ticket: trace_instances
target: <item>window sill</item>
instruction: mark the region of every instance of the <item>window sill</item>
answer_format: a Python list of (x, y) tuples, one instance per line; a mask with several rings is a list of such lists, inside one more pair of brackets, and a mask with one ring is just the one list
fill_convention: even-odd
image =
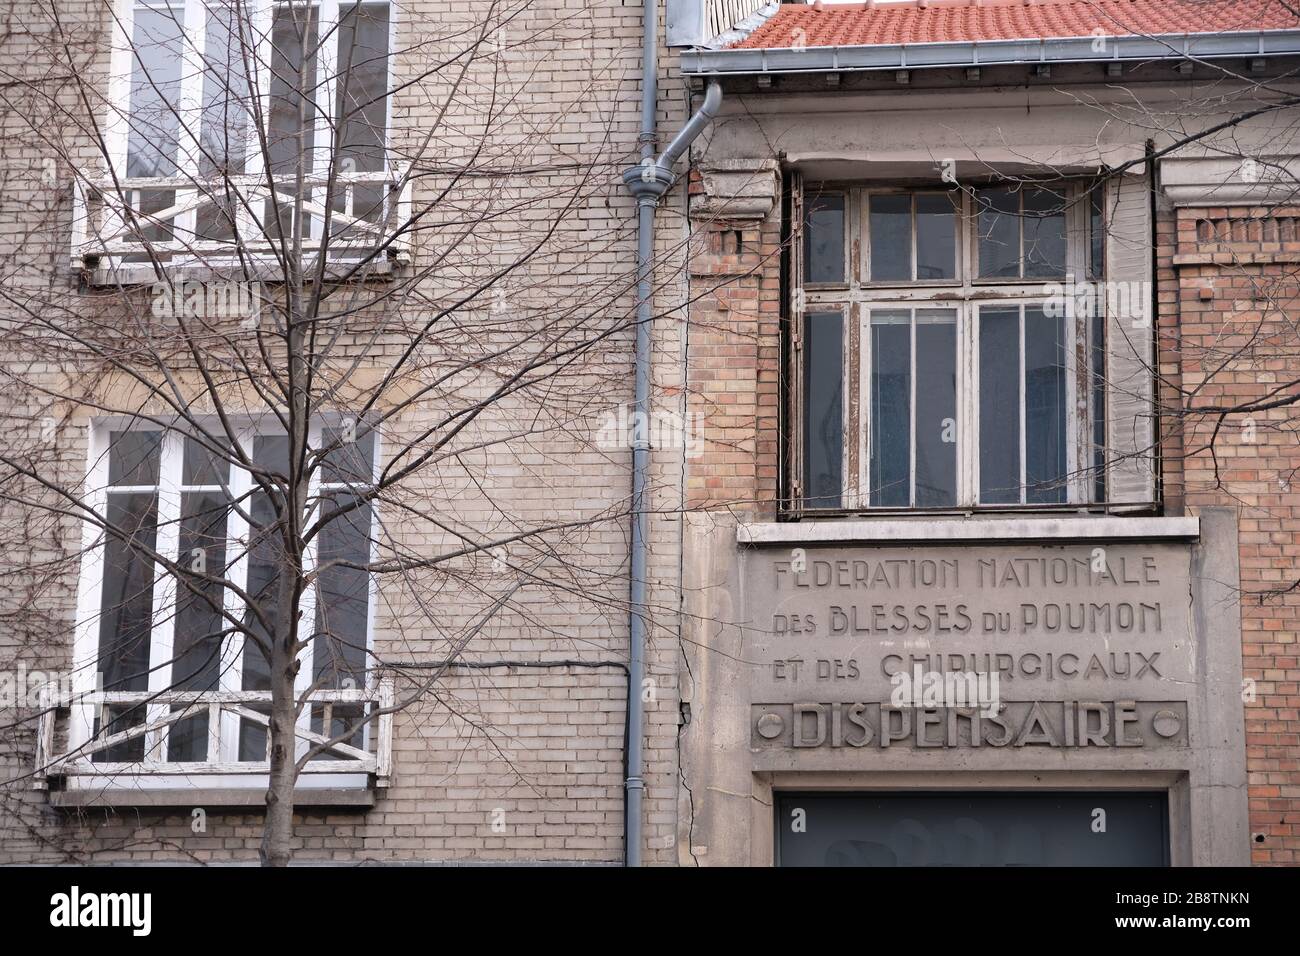
[(1200, 536), (1199, 517), (1032, 517), (1008, 516), (1000, 517), (898, 519), (892, 518), (815, 522), (758, 522), (738, 525), (736, 542), (740, 545), (787, 545), (811, 543), (891, 545), (921, 543), (943, 543), (947, 544), (1038, 541), (1195, 540)]
[[(50, 792), (48, 796), (50, 806), (63, 809), (113, 808), (162, 808), (227, 807), (254, 810), (264, 809), (266, 797), (266, 779), (250, 779), (237, 786), (151, 786), (155, 781), (141, 781), (137, 779), (129, 786), (88, 779), (82, 785)], [(301, 785), (295, 790), (294, 803), (296, 808), (323, 807), (364, 809), (373, 807), (376, 802), (376, 791), (366, 786), (327, 786), (305, 787)]]
[[(278, 261), (270, 256), (254, 256), (239, 264), (168, 261), (161, 262), (162, 270), (173, 282), (190, 281), (225, 281), (235, 278), (272, 284), (285, 282), (285, 271)], [(79, 268), (88, 285), (94, 287), (118, 287), (151, 286), (159, 280), (158, 271), (151, 262), (125, 262), (107, 257), (86, 256)], [(409, 263), (409, 255), (379, 255), (362, 265), (358, 257), (331, 257), (325, 267), (325, 280), (330, 281), (392, 281), (398, 278)], [(314, 271), (317, 264), (314, 256), (304, 252), (303, 265), (308, 272)]]

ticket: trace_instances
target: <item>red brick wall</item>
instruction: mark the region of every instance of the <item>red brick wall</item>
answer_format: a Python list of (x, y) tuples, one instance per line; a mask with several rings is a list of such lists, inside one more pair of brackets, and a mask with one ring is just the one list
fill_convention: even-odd
[(1238, 510), (1244, 676), (1254, 683), (1254, 699), (1245, 702), (1252, 858), (1256, 864), (1300, 863), (1300, 676), (1296, 642), (1300, 627), (1300, 536), (1300, 405), (1219, 416), (1218, 409), (1297, 393), (1289, 384), (1300, 378), (1300, 335), (1295, 324), (1300, 313), (1300, 209), (1188, 208), (1163, 216), (1159, 224), (1160, 329), (1166, 498), (1170, 509), (1227, 506)]
[(688, 463), (686, 482), (687, 508), (727, 507), (773, 518), (777, 509), (780, 384), (780, 214), (778, 208), (762, 222), (699, 221), (690, 259), (690, 316), (688, 378), (688, 420), (703, 423), (703, 452)]

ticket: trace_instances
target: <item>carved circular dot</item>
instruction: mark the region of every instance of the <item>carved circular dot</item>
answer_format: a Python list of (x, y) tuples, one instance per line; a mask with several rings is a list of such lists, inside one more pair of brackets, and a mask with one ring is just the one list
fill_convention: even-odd
[(760, 736), (766, 739), (773, 739), (780, 735), (784, 727), (784, 722), (779, 715), (768, 713), (760, 717), (757, 722), (757, 730)]
[(1161, 710), (1155, 714), (1152, 725), (1155, 732), (1162, 737), (1167, 738), (1175, 736), (1181, 728), (1181, 719), (1175, 712), (1168, 710)]

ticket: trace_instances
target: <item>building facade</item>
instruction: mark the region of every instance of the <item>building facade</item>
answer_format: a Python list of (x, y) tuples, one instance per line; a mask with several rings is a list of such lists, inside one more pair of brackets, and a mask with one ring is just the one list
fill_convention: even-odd
[[(1300, 52), (1300, 17), (1274, 0), (1146, 4), (1124, 0), (910, 4), (655, 3), (654, 56), (646, 57), (641, 4), (529, 2), (506, 8), (396, 0), (389, 4), (307, 4), (305, 21), (265, 4), (267, 168), (300, 155), (304, 127), (276, 85), (308, 43), (332, 35), (310, 67), (323, 75), (360, 49), (389, 72), (339, 80), (311, 98), (314, 134), (334, 142), (350, 229), (387, 229), (383, 258), (368, 237), (327, 263), (344, 305), (322, 316), (339, 344), (320, 365), (329, 396), (304, 440), (325, 453), (312, 500), (338, 501), (382, 485), (391, 463), (450, 438), (453, 454), (384, 493), (308, 557), (331, 572), (309, 588), (316, 628), (298, 679), (300, 747), (369, 712), (376, 718), (309, 765), (295, 791), (294, 858), (338, 862), (541, 862), (679, 865), (1286, 865), (1296, 862), (1297, 757), (1295, 379), (1296, 113), (1290, 76)], [(38, 671), (69, 683), (19, 700), (3, 742), (3, 861), (255, 861), (265, 822), (266, 692), (247, 640), (113, 550), (117, 537), (29, 489), (74, 486), (103, 514), (136, 515), (153, 569), (217, 542), (233, 554), (275, 504), (257, 481), (282, 452), (262, 374), (219, 388), (134, 325), (146, 309), (166, 326), (236, 273), (211, 258), (264, 251), (225, 233), (178, 202), (213, 147), (138, 133), (146, 109), (214, 130), (202, 69), (167, 74), (167, 49), (227, 49), (211, 2), (32, 3), (0, 52), (12, 83), (4, 117), (9, 172), (4, 220), (12, 448), (4, 503), (10, 684)], [(254, 545), (217, 563), (227, 620), (239, 618), (276, 579)], [(114, 215), (164, 218), (172, 232), (134, 236), (88, 210), (117, 172), (137, 191)], [(239, 457), (189, 443), (229, 406)], [(43, 353), (49, 310), (86, 334)], [(153, 376), (105, 346), (124, 329)], [(223, 525), (196, 529), (190, 503), (206, 494)], [(455, 319), (455, 334), (421, 332), (431, 314)], [(241, 356), (246, 341), (226, 332), (209, 347)], [(53, 63), (91, 79), (48, 86)], [(646, 121), (644, 69), (658, 82)]]
[[(693, 802), (689, 842), (700, 862), (889, 865), (1098, 862), (1197, 865), (1294, 862), (1288, 629), (1290, 451), (1255, 437), (1290, 416), (1271, 402), (1295, 357), (1286, 317), (1288, 174), (1255, 176), (1262, 153), (1289, 140), (1289, 119), (1252, 77), (1286, 67), (1266, 56), (1230, 64), (1219, 54), (1259, 53), (1289, 28), (1267, 5), (919, 5), (782, 9), (742, 40), (685, 55), (684, 70), (736, 89), (697, 160), (691, 206), (709, 240), (690, 264), (693, 306), (687, 390), (706, 416), (705, 460), (687, 476), (690, 513), (683, 576), (694, 719), (682, 775), (708, 781), (714, 799)], [(1200, 99), (1215, 78), (1232, 76), (1218, 103)]]

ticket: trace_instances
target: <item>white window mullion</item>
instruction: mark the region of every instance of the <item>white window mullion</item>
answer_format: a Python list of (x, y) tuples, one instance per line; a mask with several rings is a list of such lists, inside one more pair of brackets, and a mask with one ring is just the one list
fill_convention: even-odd
[(975, 263), (974, 237), (977, 232), (973, 193), (968, 189), (961, 189), (959, 206), (958, 241), (959, 277), (961, 288), (958, 306), (958, 502), (971, 508), (979, 504), (979, 440), (978, 307), (972, 300)]
[(909, 194), (909, 226), (911, 241), (911, 259), (909, 281), (918, 281), (918, 246), (919, 242), (918, 231), (918, 218), (917, 213), (918, 195), (915, 191)]
[[(136, 0), (116, 0), (114, 11), (117, 25), (110, 30), (110, 64), (108, 82), (108, 117), (105, 126), (105, 140), (104, 173), (112, 172), (118, 180), (126, 176), (129, 142), (132, 79), (135, 66), (134, 32)], [(103, 237), (119, 236), (126, 227), (126, 217), (122, 214), (118, 202), (134, 207), (140, 200), (133, 190), (124, 190), (115, 202), (106, 203), (102, 214), (100, 232)]]
[[(305, 588), (302, 594), (300, 605), (300, 639), (305, 639), (304, 647), (299, 657), (299, 670), (295, 680), (294, 694), (300, 701), (310, 688), (314, 680), (314, 636), (316, 625), (319, 579), (314, 579), (311, 587)], [(321, 487), (320, 478), (322, 468), (316, 467), (309, 481), (308, 500), (311, 505), (304, 519), (304, 528), (319, 516)], [(304, 549), (303, 560), (304, 574), (311, 575), (315, 572), (320, 535), (318, 533)], [(321, 424), (314, 421), (308, 431), (309, 459), (311, 453), (310, 449), (319, 449), (321, 445)], [(307, 704), (298, 716), (297, 725), (300, 730), (310, 732), (312, 706)], [(300, 758), (305, 751), (307, 744), (305, 740), (299, 739), (295, 748), (295, 759)]]
[[(105, 532), (91, 521), (86, 521), (83, 528), (83, 556), (77, 598), (78, 614), (74, 645), (72, 685), (77, 702), (72, 709), (68, 733), (68, 752), (73, 753), (89, 742), (93, 734), (94, 721), (102, 705), (86, 700), (85, 696), (99, 690), (99, 633), (104, 573), (104, 552)], [(87, 504), (93, 514), (107, 519), (110, 428), (91, 426), (88, 430)]]
[(855, 290), (871, 281), (870, 264), (871, 259), (870, 200), (871, 194), (869, 190), (850, 191), (849, 195), (855, 197), (853, 202), (845, 205), (853, 209), (856, 222), (852, 225), (846, 238), (846, 243), (849, 247), (848, 254), (851, 258), (855, 235), (861, 240), (857, 244), (860, 249), (852, 276), (851, 289)]
[[(393, 141), (393, 121), (394, 117), (393, 102), (394, 74), (398, 37), (398, 21), (402, 13), (400, 5), (384, 0), (388, 10), (388, 21), (387, 60), (385, 72), (385, 116), (383, 162), (383, 171), (393, 170), (393, 164), (389, 163), (391, 145)], [(855, 268), (850, 274), (852, 288), (856, 288), (860, 281), (861, 273)], [(850, 201), (855, 193), (851, 192), (846, 196), (846, 217), (856, 206)], [(389, 201), (396, 201), (396, 194), (390, 194)], [(855, 210), (852, 215), (857, 215)]]
[[(378, 696), (380, 674), (371, 655), (374, 647), (375, 622), (379, 597), (377, 574), (369, 573), (366, 580), (367, 592), (366, 655), (365, 661), (366, 687), (367, 693)], [(370, 512), (370, 542), (367, 553), (370, 562), (374, 565), (379, 559), (379, 539), (382, 533), (381, 519), (377, 499), (372, 498)], [(383, 457), (382, 436), (376, 429), (373, 433), (371, 483), (374, 488), (379, 482)], [(366, 722), (362, 729), (363, 733), (361, 747), (367, 749), (370, 739), (370, 723)], [(859, 496), (864, 492), (859, 485)]]
[[(150, 694), (165, 692), (174, 687), (174, 644), (177, 586), (176, 576), (160, 567), (155, 567), (154, 578), (148, 684)], [(164, 434), (161, 446), (156, 521), (155, 551), (165, 559), (179, 561), (179, 530), (181, 510), (181, 464), (184, 448), (184, 436), (170, 429)], [(147, 733), (145, 741), (145, 761), (165, 760), (165, 744), (170, 727)], [(167, 704), (150, 703), (147, 709), (146, 719), (150, 724), (163, 719), (171, 709)]]
[[(227, 525), (227, 581), (241, 592), (247, 593), (251, 526), (245, 515), (251, 510), (252, 475), (245, 469), (234, 466), (229, 481), (230, 499), (238, 504), (231, 509)], [(222, 643), (218, 690), (225, 693), (243, 690), (243, 661), (245, 642), (243, 634), (233, 630)], [(209, 760), (223, 763), (236, 762), (238, 755), (240, 718), (231, 711), (222, 711), (218, 750), (209, 747)], [(229, 618), (242, 622), (249, 620), (244, 600), (231, 589), (225, 589), (222, 606)], [(237, 436), (244, 457), (251, 461), (254, 449), (254, 436), (247, 428)], [(234, 627), (228, 620), (226, 627)]]
[(110, 68), (108, 80), (109, 112), (105, 128), (106, 160), (119, 177), (125, 176), (129, 134), (129, 115), (131, 96), (131, 83), (135, 65), (134, 38), (136, 0), (117, 0), (115, 5), (116, 25), (111, 29)]
[(247, 121), (249, 125), (246, 137), (245, 174), (252, 185), (240, 191), (241, 203), (236, 217), (240, 235), (258, 246), (265, 244), (274, 233), (266, 219), (266, 204), (260, 197), (265, 196), (261, 189), (265, 174), (265, 161), (261, 139), (256, 133), (259, 128), (269, 131), (271, 70), (272, 58), (273, 0), (246, 0), (246, 8), (252, 12), (239, 27), (251, 34), (242, 39), (253, 47), (247, 69), (249, 85), (257, 103), (257, 112), (249, 105)]
[[(177, 148), (177, 171), (180, 178), (193, 184), (190, 189), (177, 190), (174, 201), (178, 204), (197, 199), (202, 192), (196, 187), (199, 173), (202, 127), (202, 108), (207, 4), (202, 0), (185, 0), (181, 14), (184, 33), (181, 54), (182, 59), (178, 111), (180, 117)], [(178, 240), (196, 242), (197, 210), (190, 209), (176, 217), (175, 230)]]

